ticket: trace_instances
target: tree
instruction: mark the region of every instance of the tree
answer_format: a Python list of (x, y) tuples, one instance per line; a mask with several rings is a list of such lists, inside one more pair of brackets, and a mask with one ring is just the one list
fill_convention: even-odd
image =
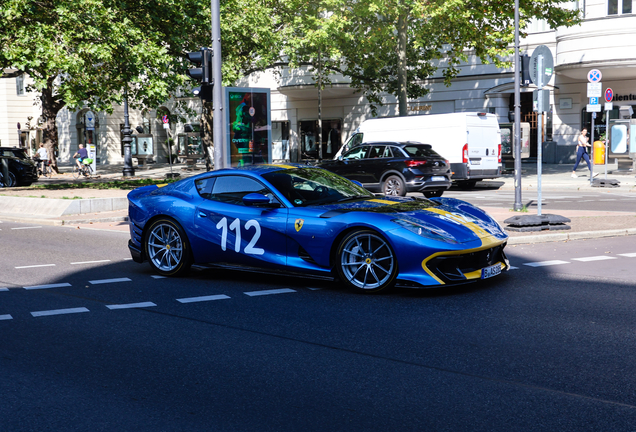
[[(328, 46), (330, 56), (324, 67), (332, 73), (339, 73), (351, 80), (351, 86), (361, 90), (374, 107), (382, 102), (380, 94), (384, 92), (395, 95), (400, 101), (400, 115), (406, 115), (406, 99), (424, 96), (429, 91), (423, 82), (441, 69), (447, 86), (459, 72), (458, 65), (473, 53), (485, 63), (494, 62), (498, 67), (508, 66), (514, 38), (514, 9), (510, 0), (326, 0), (314, 2), (294, 0), (290, 8), (293, 19), (289, 19), (290, 26), (284, 49), (292, 66), (310, 64), (316, 69), (318, 46)], [(579, 22), (578, 11), (563, 9), (566, 0), (520, 0), (521, 29), (531, 18), (546, 19), (551, 27), (570, 26)]]

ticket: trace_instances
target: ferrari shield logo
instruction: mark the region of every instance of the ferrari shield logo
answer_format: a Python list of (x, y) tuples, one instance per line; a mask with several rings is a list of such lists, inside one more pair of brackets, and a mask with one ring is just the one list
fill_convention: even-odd
[(295, 228), (298, 233), (301, 229), (304, 223), (304, 220), (302, 219), (296, 219), (295, 224)]

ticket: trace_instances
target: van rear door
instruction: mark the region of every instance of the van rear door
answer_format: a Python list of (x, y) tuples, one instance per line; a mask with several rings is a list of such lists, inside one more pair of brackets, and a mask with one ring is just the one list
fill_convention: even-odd
[(467, 133), (468, 167), (471, 179), (499, 177), (500, 173), (501, 163), (500, 164), (501, 138), (501, 133), (495, 116), (491, 114), (475, 114), (466, 116)]

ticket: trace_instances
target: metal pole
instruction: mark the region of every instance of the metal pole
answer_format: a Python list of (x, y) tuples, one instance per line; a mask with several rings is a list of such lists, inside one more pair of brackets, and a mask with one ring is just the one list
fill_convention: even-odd
[(608, 153), (609, 131), (609, 124), (610, 110), (605, 110), (606, 123), (605, 140), (604, 144), (605, 154), (605, 180), (607, 180), (607, 173), (608, 157)]
[(127, 86), (127, 82), (124, 91), (124, 128), (122, 132), (124, 136), (122, 140), (124, 147), (124, 160), (123, 177), (135, 176), (135, 171), (132, 164), (131, 146), (132, 140), (132, 130), (130, 129), (129, 116), (128, 105)]
[(220, 22), (220, 0), (211, 0), (211, 19), (213, 56), (212, 67), (214, 85), (213, 90), (213, 134), (214, 156), (215, 169), (225, 168), (225, 158), (224, 154), (226, 148), (224, 140), (223, 127), (223, 121), (224, 117), (223, 108), (222, 66), (222, 52)]
[(321, 76), (322, 72), (321, 51), (319, 48), (319, 57), (318, 62), (319, 62), (318, 93), (318, 159), (322, 161), (322, 112), (321, 114), (322, 108), (322, 81)]
[(593, 181), (594, 159), (593, 160), (594, 153), (594, 132), (595, 122), (596, 112), (592, 112), (591, 127), (591, 142), (590, 159), (590, 168), (591, 166), (590, 173), (590, 183), (591, 185)]
[(521, 193), (521, 143), (520, 120), (520, 70), (519, 47), (519, 0), (515, 0), (514, 10), (515, 30), (515, 43), (514, 66), (515, 73), (514, 76), (514, 139), (513, 143), (514, 159), (514, 174), (515, 196), (515, 200), (513, 208), (514, 211), (521, 211), (523, 207), (521, 202), (522, 198)]
[(538, 116), (537, 158), (537, 175), (538, 209), (537, 213), (540, 217), (542, 209), (542, 186), (541, 182), (542, 170), (542, 126), (543, 90), (543, 76), (544, 72), (543, 65), (543, 56), (539, 55), (537, 58), (537, 75), (538, 81), (537, 85), (538, 89), (537, 97), (538, 107)]

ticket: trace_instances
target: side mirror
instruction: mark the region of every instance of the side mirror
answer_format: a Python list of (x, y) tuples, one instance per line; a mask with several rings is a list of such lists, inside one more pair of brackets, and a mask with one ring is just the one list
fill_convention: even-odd
[(274, 207), (279, 207), (279, 203), (271, 203), (270, 198), (262, 194), (258, 193), (251, 193), (243, 196), (243, 203), (247, 206), (251, 206)]

